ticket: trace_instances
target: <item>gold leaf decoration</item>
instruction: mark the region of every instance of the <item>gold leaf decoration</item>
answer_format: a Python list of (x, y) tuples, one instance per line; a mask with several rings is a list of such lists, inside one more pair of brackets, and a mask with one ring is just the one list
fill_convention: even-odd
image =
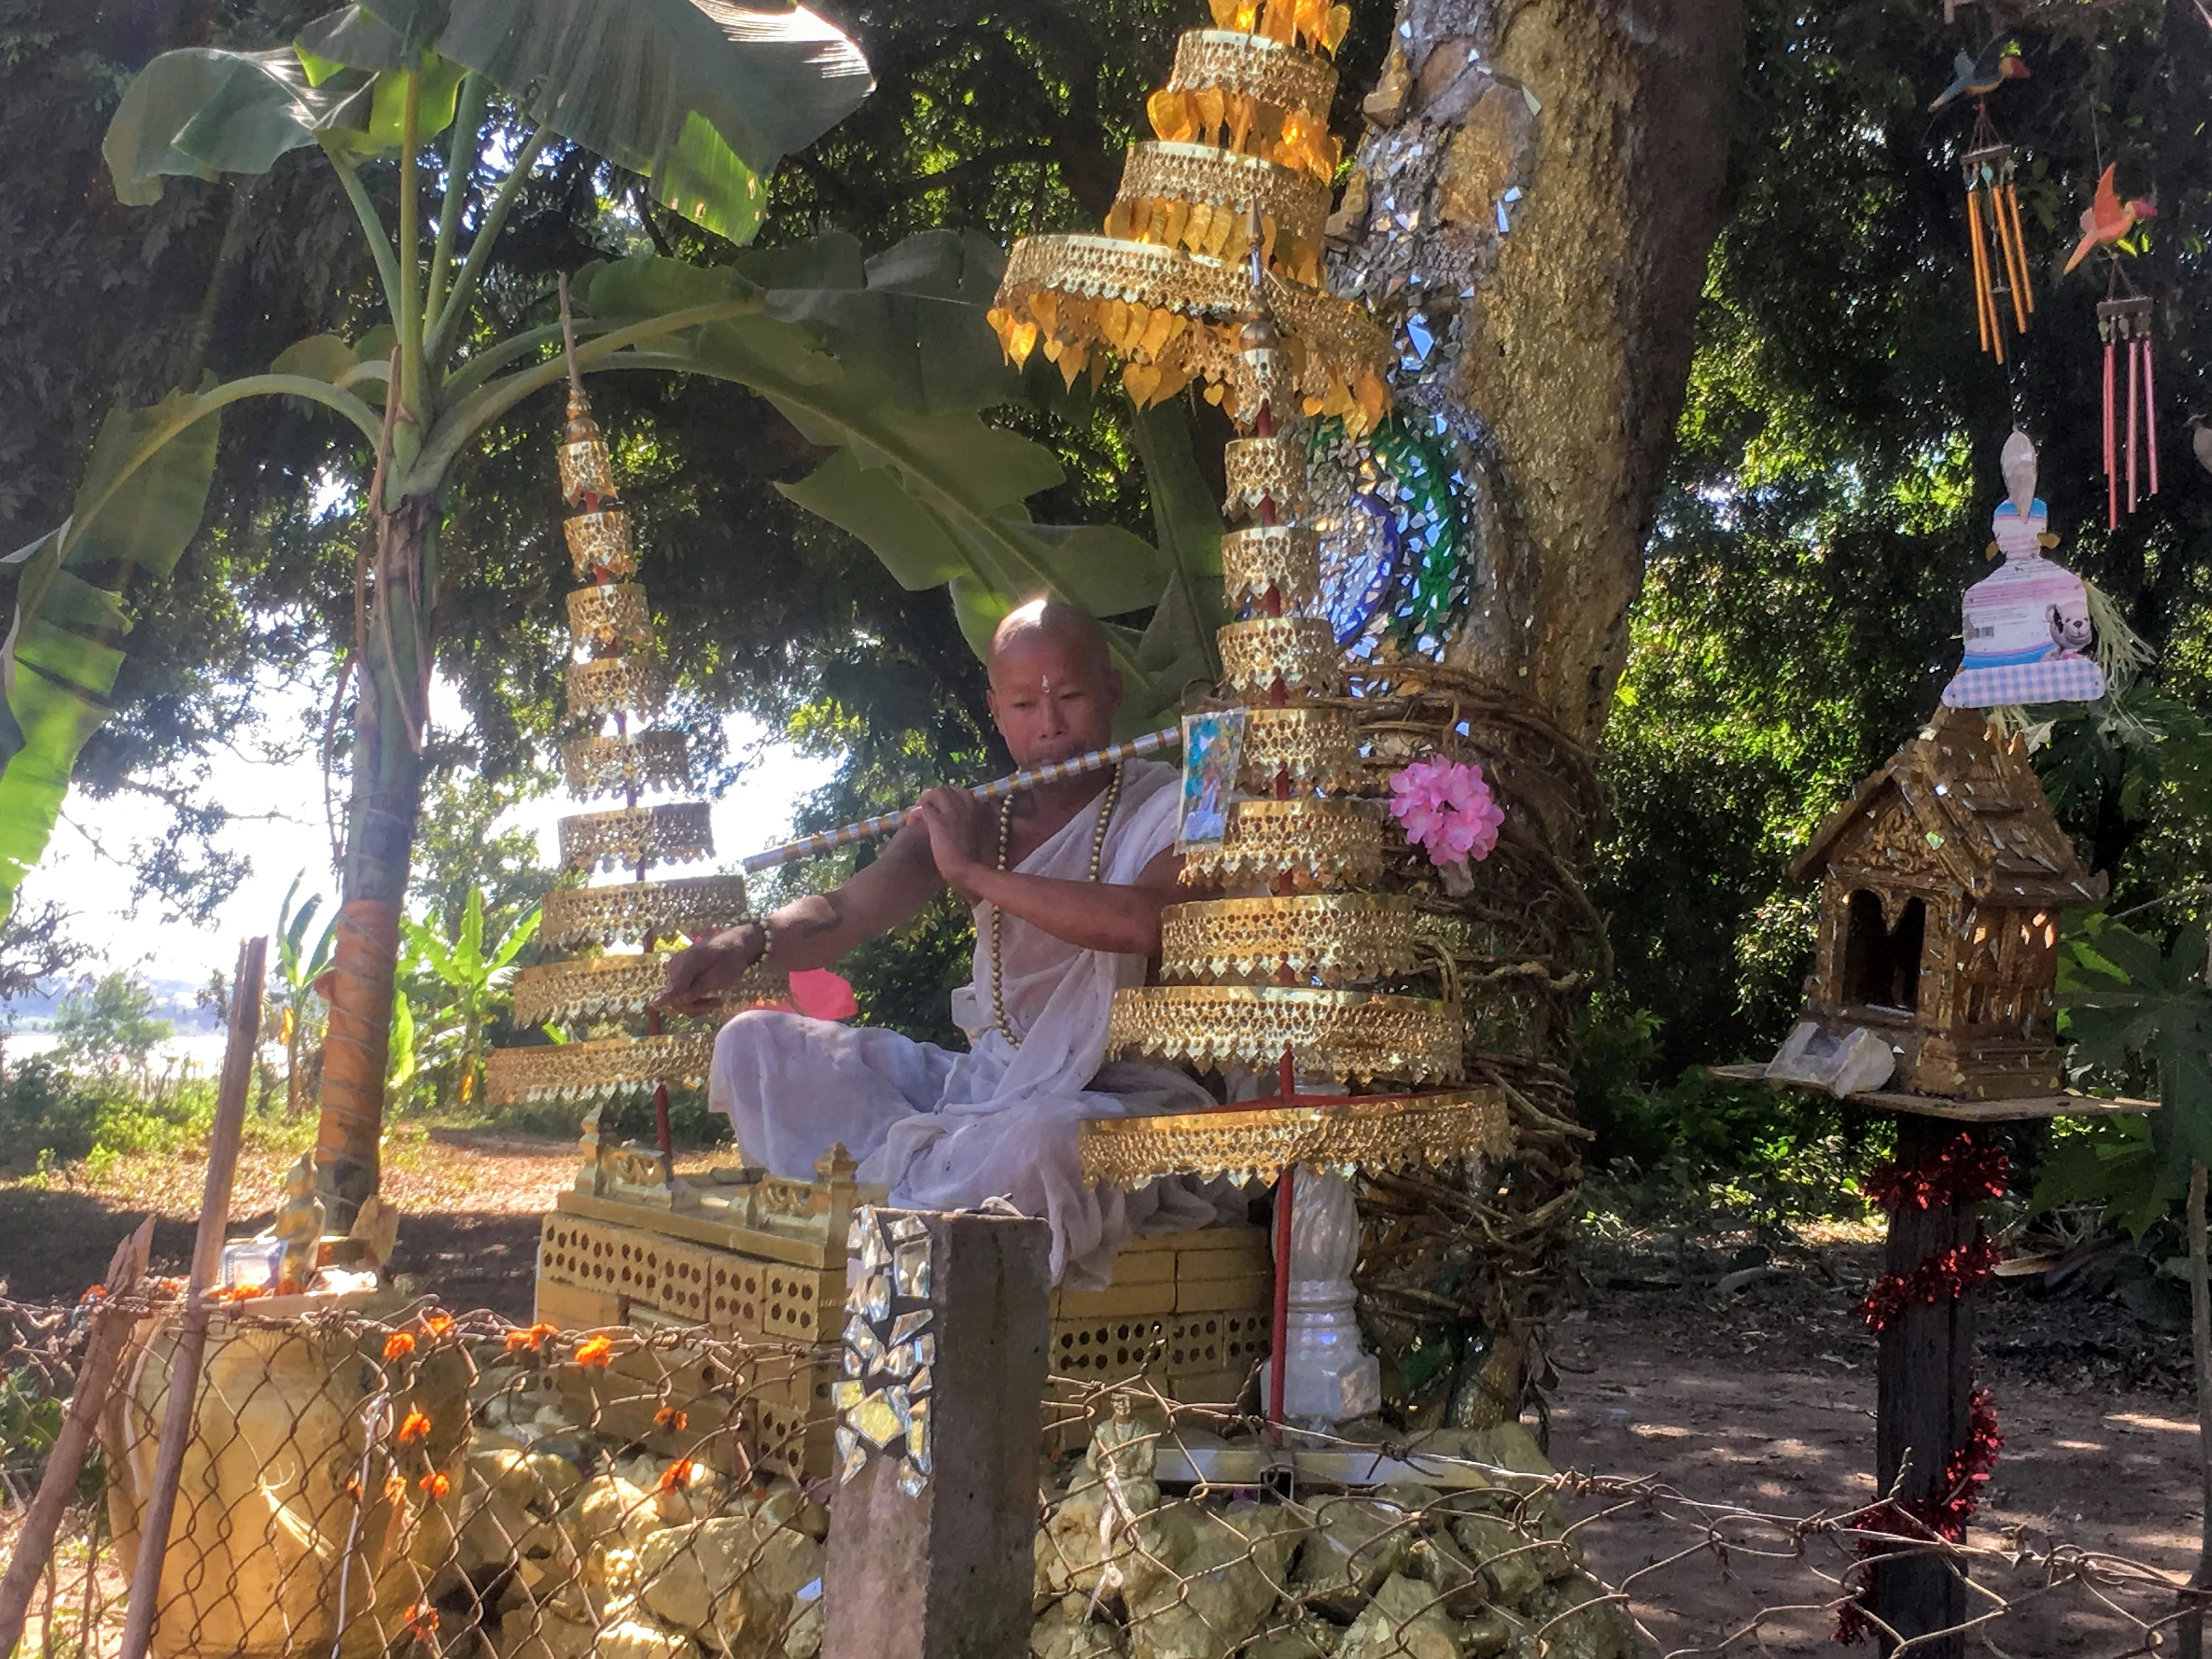
[(1085, 1120), (1079, 1133), (1079, 1157), (1085, 1184), (1135, 1189), (1162, 1177), (1185, 1173), (1237, 1182), (1273, 1183), (1287, 1169), (1307, 1165), (1342, 1171), (1439, 1169), (1468, 1156), (1501, 1161), (1513, 1148), (1510, 1115), (1498, 1091), (1480, 1089), (1369, 1099), (1318, 1106), (1286, 1104), (1249, 1109)]
[(1185, 1060), (1203, 1068), (1266, 1070), (1288, 1051), (1300, 1071), (1340, 1079), (1453, 1082), (1462, 1074), (1462, 1020), (1457, 1007), (1442, 1001), (1369, 992), (1308, 988), (1178, 985), (1130, 988), (1115, 993), (1109, 1015), (1108, 1052), (1111, 1059)]
[(1410, 900), (1372, 894), (1333, 893), (1221, 899), (1170, 906), (1163, 912), (1160, 974), (1166, 979), (1270, 979), (1283, 968), (1326, 982), (1383, 978), (1411, 972), (1416, 964), (1416, 915)]

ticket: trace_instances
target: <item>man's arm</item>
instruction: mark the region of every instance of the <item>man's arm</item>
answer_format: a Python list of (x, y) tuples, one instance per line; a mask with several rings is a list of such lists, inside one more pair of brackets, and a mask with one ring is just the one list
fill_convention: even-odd
[(935, 790), (924, 796), (918, 808), (938, 875), (970, 902), (984, 901), (1079, 948), (1151, 957), (1158, 952), (1163, 908), (1182, 900), (1178, 881), (1181, 859), (1171, 848), (1158, 854), (1128, 885), (1073, 880), (1000, 870), (981, 855), (989, 818), (963, 791)]
[(717, 993), (735, 985), (757, 961), (784, 972), (830, 967), (860, 945), (912, 919), (944, 885), (934, 863), (927, 830), (911, 823), (897, 832), (881, 856), (830, 893), (804, 896), (762, 921), (744, 923), (678, 952), (670, 962), (665, 990), (655, 1006), (678, 1013), (706, 1013), (714, 1007)]

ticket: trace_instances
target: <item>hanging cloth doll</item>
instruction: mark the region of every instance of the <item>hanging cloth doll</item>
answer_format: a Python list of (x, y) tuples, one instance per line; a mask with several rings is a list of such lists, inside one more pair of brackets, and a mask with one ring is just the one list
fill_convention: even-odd
[(2045, 502), (2034, 497), (2035, 460), (2033, 445), (2016, 431), (2005, 447), (2002, 466), (2010, 496), (1993, 514), (1992, 530), (2005, 562), (1996, 573), (1966, 590), (1963, 603), (1964, 656), (1960, 670), (1945, 688), (1942, 701), (1948, 708), (1980, 708), (2097, 700), (2106, 691), (2106, 678), (2092, 653), (2094, 636), (2087, 587), (2080, 577), (2044, 556), (2048, 519)]

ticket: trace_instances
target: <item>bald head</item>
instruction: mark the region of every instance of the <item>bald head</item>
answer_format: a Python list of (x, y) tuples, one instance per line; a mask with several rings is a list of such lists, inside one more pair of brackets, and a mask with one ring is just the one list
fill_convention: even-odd
[(1105, 632), (1091, 614), (1063, 601), (1037, 598), (1012, 611), (995, 629), (987, 661), (992, 713), (1018, 763), (1026, 766), (1056, 763), (1101, 746), (1109, 740), (1112, 720), (1122, 700), (1122, 677), (1112, 665)]
[(986, 668), (994, 669), (1003, 655), (1043, 641), (1060, 646), (1085, 660), (1102, 679), (1111, 672), (1110, 652), (1103, 626), (1087, 611), (1063, 600), (1041, 596), (1023, 603), (1007, 614), (994, 630)]

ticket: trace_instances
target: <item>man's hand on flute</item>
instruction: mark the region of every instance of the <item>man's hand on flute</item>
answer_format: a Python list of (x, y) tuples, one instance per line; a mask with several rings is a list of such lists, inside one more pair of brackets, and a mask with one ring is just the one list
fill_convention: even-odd
[(920, 823), (926, 830), (937, 873), (945, 883), (971, 905), (978, 900), (975, 877), (985, 869), (996, 866), (996, 848), (993, 844), (995, 811), (963, 788), (939, 786), (923, 795), (909, 815), (908, 823)]

